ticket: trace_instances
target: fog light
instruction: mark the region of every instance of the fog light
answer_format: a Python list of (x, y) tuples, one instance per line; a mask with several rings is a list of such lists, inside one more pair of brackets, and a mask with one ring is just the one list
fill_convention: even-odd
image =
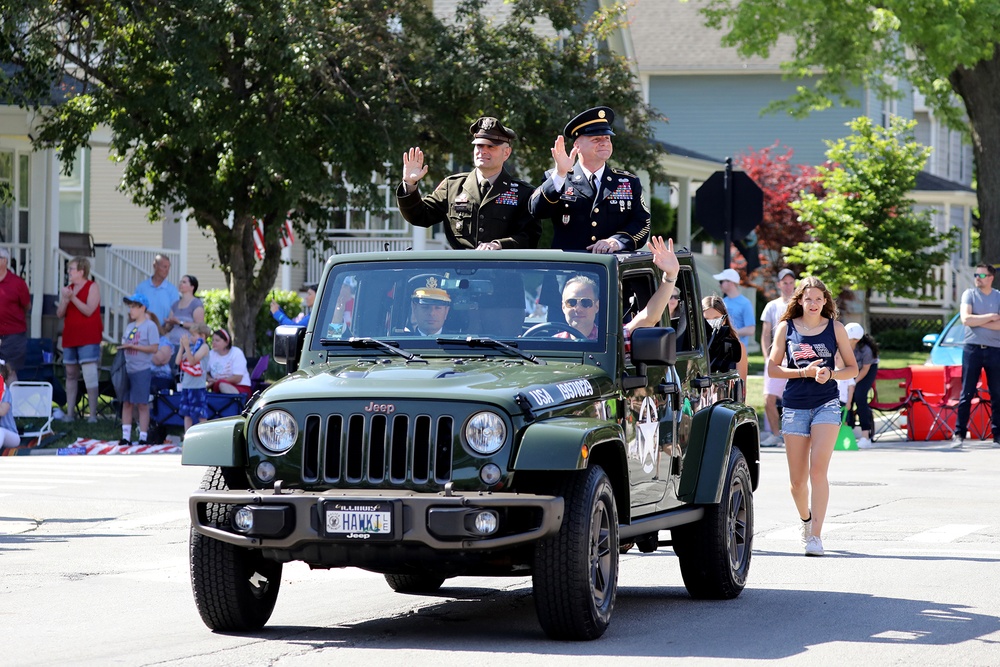
[(256, 474), (259, 480), (266, 483), (272, 482), (276, 474), (276, 468), (272, 463), (266, 461), (259, 463), (256, 469)]
[(488, 485), (493, 485), (500, 481), (501, 477), (501, 469), (496, 463), (489, 463), (484, 465), (480, 473), (481, 480)]
[(248, 507), (241, 507), (233, 514), (233, 525), (235, 529), (241, 532), (249, 532), (253, 527), (253, 513)]
[(486, 511), (481, 511), (475, 518), (475, 528), (478, 533), (482, 535), (489, 535), (497, 531), (498, 525), (498, 516), (492, 512)]

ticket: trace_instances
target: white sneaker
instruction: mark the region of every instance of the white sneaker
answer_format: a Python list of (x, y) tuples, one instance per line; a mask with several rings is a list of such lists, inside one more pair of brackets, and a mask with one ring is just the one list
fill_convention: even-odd
[(959, 435), (955, 435), (952, 440), (950, 444), (950, 449), (959, 449), (963, 448), (965, 438)]
[(810, 536), (805, 546), (805, 556), (823, 556), (825, 552), (824, 551), (821, 539), (816, 536)]
[(777, 438), (774, 434), (765, 432), (761, 437), (760, 445), (763, 447), (772, 447), (776, 446), (776, 442)]
[(802, 528), (801, 541), (804, 546), (808, 544), (809, 540), (812, 539), (812, 520), (810, 515), (810, 519), (807, 521), (800, 521)]
[(857, 440), (857, 445), (859, 449), (865, 449), (874, 448), (875, 446), (871, 440), (867, 438), (863, 437)]

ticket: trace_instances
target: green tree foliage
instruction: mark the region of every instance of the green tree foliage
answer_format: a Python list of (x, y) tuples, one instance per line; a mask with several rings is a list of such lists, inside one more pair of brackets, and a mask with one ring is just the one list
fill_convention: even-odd
[(774, 105), (798, 115), (829, 107), (834, 101), (859, 106), (858, 96), (868, 87), (885, 99), (903, 94), (894, 82), (910, 81), (923, 95), (936, 114), (957, 128), (970, 133), (976, 168), (982, 237), (982, 257), (989, 262), (1000, 258), (1000, 104), (1000, 49), (1000, 0), (972, 0), (960, 2), (915, 2), (911, 0), (884, 0), (880, 2), (831, 2), (824, 0), (709, 0), (704, 12), (709, 26), (727, 31), (722, 44), (737, 47), (741, 56), (768, 56), (780, 36), (790, 37), (795, 43), (792, 59), (782, 64), (785, 74), (801, 83), (795, 95)]
[(824, 189), (821, 195), (809, 193), (790, 205), (812, 229), (811, 240), (786, 249), (787, 261), (805, 266), (805, 273), (821, 278), (835, 295), (844, 289), (861, 290), (865, 293), (865, 314), (869, 312), (870, 294), (876, 290), (889, 296), (923, 297), (925, 286), (939, 284), (932, 276), (932, 269), (946, 260), (954, 245), (952, 233), (935, 231), (929, 210), (914, 210), (914, 202), (907, 197), (931, 150), (913, 141), (910, 133), (916, 122), (893, 118), (888, 129), (875, 125), (868, 117), (859, 117), (847, 124), (853, 133), (846, 138), (827, 142), (828, 164), (817, 168), (817, 177)]
[[(512, 0), (503, 6), (504, 17), (484, 13), (484, 0), (464, 0), (446, 24), (431, 15), (428, 3), (379, 0), (117, 0), (0, 0), (0, 59), (15, 67), (0, 71), (0, 97), (40, 111), (36, 147), (57, 147), (66, 165), (99, 124), (110, 128), (112, 152), (126, 164), (121, 188), (155, 220), (171, 214), (186, 214), (213, 233), (231, 296), (229, 320), (236, 342), (253, 355), (258, 313), (276, 279), (280, 262), (279, 233), (286, 216), (292, 218), (299, 239), (312, 240), (306, 226), (323, 227), (346, 206), (376, 208), (382, 204), (371, 174), (397, 171), (403, 150), (419, 144), (429, 156), (433, 180), (471, 156), (467, 126), (480, 115), (498, 115), (521, 136), (514, 149), (524, 178), (539, 180), (555, 136), (574, 113), (599, 103), (615, 107), (627, 129), (616, 141), (616, 161), (659, 177), (658, 148), (648, 140), (653, 112), (642, 100), (629, 63), (603, 46), (625, 16), (622, 7), (606, 7), (581, 21), (583, 0)], [(254, 256), (253, 229), (256, 219), (264, 223), (265, 260)], [(52, 89), (61, 87), (68, 100), (55, 107), (44, 106)]]
[[(761, 250), (762, 270), (766, 283), (776, 283), (778, 273), (788, 263), (782, 256), (783, 248), (795, 245), (809, 238), (809, 228), (789, 204), (800, 199), (805, 192), (820, 194), (815, 168), (807, 165), (797, 165), (792, 162), (793, 150), (789, 148), (779, 153), (779, 141), (769, 147), (739, 155), (736, 160), (736, 165), (750, 176), (764, 192), (764, 208), (761, 224), (755, 229)], [(773, 289), (768, 293), (777, 293)]]

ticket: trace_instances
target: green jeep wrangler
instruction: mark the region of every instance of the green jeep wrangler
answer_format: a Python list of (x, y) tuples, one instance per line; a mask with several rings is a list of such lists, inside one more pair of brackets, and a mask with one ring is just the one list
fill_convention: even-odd
[[(313, 568), (357, 567), (384, 574), (391, 589), (403, 593), (429, 593), (454, 576), (532, 576), (535, 605), (543, 631), (555, 639), (595, 639), (607, 630), (616, 597), (620, 553), (634, 547), (645, 554), (672, 545), (688, 591), (694, 598), (725, 599), (740, 595), (748, 574), (753, 540), (753, 491), (760, 475), (757, 414), (744, 403), (744, 384), (727, 359), (712, 359), (692, 256), (678, 250), (680, 302), (663, 314), (661, 326), (636, 329), (627, 341), (622, 324), (641, 309), (661, 282), (650, 253), (599, 255), (543, 250), (497, 252), (393, 252), (333, 256), (327, 263), (308, 328), (277, 327), (273, 358), (286, 365), (288, 375), (253, 397), (242, 414), (194, 426), (184, 439), (183, 464), (209, 467), (199, 491), (190, 497), (192, 586), (202, 620), (215, 631), (246, 631), (261, 628), (272, 614), (285, 561), (303, 561)], [(592, 281), (598, 299), (576, 299), (593, 312), (595, 327), (588, 336), (566, 323), (562, 289), (571, 279)]]

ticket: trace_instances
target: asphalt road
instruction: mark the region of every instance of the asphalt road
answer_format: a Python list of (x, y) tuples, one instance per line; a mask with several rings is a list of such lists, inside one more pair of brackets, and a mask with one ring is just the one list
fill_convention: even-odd
[(203, 626), (193, 603), (187, 572), (187, 494), (196, 487), (203, 470), (179, 466), (180, 456), (0, 457), (0, 663), (7, 665), (332, 665), (532, 665), (633, 664), (636, 659), (664, 664), (713, 665), (766, 661), (784, 665), (866, 664), (949, 665), (1000, 665), (1000, 525), (995, 488), (1000, 477), (1000, 450), (974, 442), (964, 451), (947, 451), (937, 443), (835, 453), (831, 510), (824, 536), (826, 558), (804, 558), (797, 540), (797, 520), (788, 492), (783, 450), (762, 450), (763, 478), (755, 497), (756, 533), (749, 585), (737, 601), (703, 602), (688, 599), (672, 551), (624, 555), (613, 625), (601, 640), (585, 643), (549, 642), (536, 623), (529, 579), (457, 578), (433, 596), (394, 595), (379, 575), (350, 570), (312, 572), (301, 564), (287, 565), (275, 613), (264, 631), (246, 636), (212, 634)]

